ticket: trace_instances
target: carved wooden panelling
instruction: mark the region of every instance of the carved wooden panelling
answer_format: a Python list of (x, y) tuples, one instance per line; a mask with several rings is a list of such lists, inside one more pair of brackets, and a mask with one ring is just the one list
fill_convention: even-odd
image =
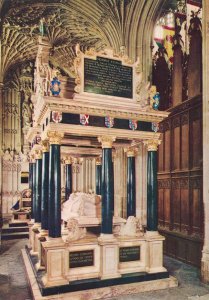
[[(173, 160), (172, 169), (175, 170), (179, 170), (180, 168), (180, 150), (179, 152), (180, 146), (180, 127), (176, 127), (174, 128), (173, 129), (173, 138), (172, 142), (173, 146), (172, 148), (173, 154), (172, 152)], [(164, 152), (167, 152), (167, 148), (166, 151)], [(166, 155), (167, 157), (167, 154)]]
[(192, 167), (195, 168), (199, 168), (201, 167), (202, 157), (202, 150), (200, 146), (202, 142), (201, 139), (200, 128), (201, 130), (201, 121), (199, 120), (194, 120), (192, 123), (192, 141), (191, 145), (192, 155)]
[(163, 124), (163, 130), (162, 137), (164, 146), (159, 148), (159, 161), (160, 167), (158, 177), (158, 196), (159, 206), (158, 210), (159, 218), (159, 228), (166, 237), (165, 246), (165, 253), (169, 255), (197, 266), (200, 266), (200, 260), (202, 247), (203, 233), (203, 210), (202, 187), (202, 111), (201, 97), (195, 99), (191, 99), (191, 106), (188, 100), (187, 105), (183, 104), (174, 108), (170, 116)]
[(164, 192), (164, 226), (167, 228), (169, 228), (170, 224), (170, 218), (171, 210), (170, 212), (171, 207), (170, 198), (170, 193), (171, 195), (170, 189), (165, 189)]
[(164, 191), (163, 189), (159, 189), (158, 187), (158, 217), (159, 225), (163, 227), (164, 225), (164, 206), (163, 208), (164, 204), (163, 206), (164, 196)]
[(180, 222), (181, 220), (180, 216), (181, 208), (180, 195), (181, 197), (180, 189), (176, 188), (172, 190), (172, 204), (171, 208), (173, 217), (173, 229), (176, 231), (180, 231), (181, 226)]
[(189, 125), (187, 122), (186, 124), (182, 124), (181, 144), (182, 149), (181, 150), (181, 168), (184, 169), (188, 169), (189, 167)]
[(189, 231), (189, 222), (190, 218), (189, 203), (189, 191), (188, 186), (185, 190), (185, 188), (181, 188), (181, 210), (180, 208), (181, 219), (180, 224), (181, 222), (181, 232), (186, 233), (190, 232)]
[(171, 165), (170, 167), (171, 162), (170, 157), (170, 142), (171, 144), (170, 137), (170, 130), (167, 130), (165, 133), (165, 142), (167, 153), (168, 154), (164, 157), (165, 163), (165, 171), (170, 171)]
[(164, 142), (163, 139), (159, 147), (158, 163), (158, 171), (160, 172), (164, 170), (163, 155), (164, 151), (163, 150), (164, 146)]

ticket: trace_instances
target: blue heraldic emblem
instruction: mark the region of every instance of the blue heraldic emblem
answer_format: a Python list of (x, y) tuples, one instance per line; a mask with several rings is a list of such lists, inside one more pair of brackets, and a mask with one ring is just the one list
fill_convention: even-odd
[(114, 125), (114, 118), (109, 116), (105, 117), (105, 126), (108, 128), (112, 128)]
[(160, 101), (160, 95), (158, 91), (153, 97), (153, 108), (154, 110), (158, 110), (159, 109)]
[(136, 130), (137, 128), (137, 121), (135, 120), (129, 120), (129, 128), (132, 130)]
[(52, 81), (51, 80), (50, 90), (53, 96), (57, 96), (59, 95), (61, 90), (60, 87), (61, 82), (59, 81), (57, 77), (54, 77)]

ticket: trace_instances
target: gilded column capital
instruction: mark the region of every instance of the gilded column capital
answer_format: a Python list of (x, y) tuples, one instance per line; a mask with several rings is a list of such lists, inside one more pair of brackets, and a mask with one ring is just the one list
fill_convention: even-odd
[(70, 157), (65, 157), (64, 162), (66, 165), (71, 165), (72, 163), (72, 158)]
[(44, 153), (49, 152), (49, 140), (43, 140), (42, 143), (42, 152)]
[(102, 145), (103, 150), (105, 148), (112, 148), (112, 145), (113, 143), (116, 139), (116, 137), (108, 136), (100, 136), (102, 137), (98, 137), (98, 140)]
[(162, 144), (161, 143), (161, 140), (153, 139), (149, 140), (143, 141), (145, 143), (143, 144), (147, 146), (147, 150), (150, 151), (157, 151), (158, 147), (158, 145)]
[(102, 164), (101, 159), (101, 157), (97, 157), (96, 160), (96, 165), (98, 165), (98, 166)]
[(30, 163), (35, 163), (35, 154), (33, 153), (29, 155), (30, 159)]
[(130, 148), (125, 148), (124, 151), (126, 153), (127, 157), (135, 157), (138, 152), (138, 149), (135, 147), (128, 147)]
[(63, 133), (60, 133), (56, 131), (49, 131), (48, 133), (47, 131), (47, 136), (49, 139), (49, 143), (51, 144), (55, 144), (60, 145), (62, 139), (64, 135)]
[(42, 159), (42, 150), (35, 150), (35, 159), (37, 160), (38, 159)]

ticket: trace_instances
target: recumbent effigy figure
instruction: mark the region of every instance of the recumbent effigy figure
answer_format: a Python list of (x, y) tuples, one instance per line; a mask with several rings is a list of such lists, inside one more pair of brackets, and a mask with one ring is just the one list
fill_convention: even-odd
[(94, 194), (90, 194), (79, 192), (74, 192), (76, 193), (72, 193), (67, 201), (63, 203), (61, 217), (63, 221), (68, 222), (69, 219), (82, 216), (91, 217), (101, 217), (101, 200), (100, 196)]
[(96, 225), (100, 222), (99, 219), (101, 219), (101, 197), (97, 195), (93, 194), (89, 194), (80, 192), (76, 192), (72, 193), (67, 201), (63, 203), (61, 215), (61, 219), (68, 224), (67, 225), (68, 235), (66, 241), (74, 241), (85, 237), (87, 232), (86, 228), (89, 224)]

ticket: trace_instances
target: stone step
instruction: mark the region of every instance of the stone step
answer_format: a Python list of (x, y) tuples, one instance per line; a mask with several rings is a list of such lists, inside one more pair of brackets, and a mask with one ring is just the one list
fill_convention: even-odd
[(2, 233), (1, 238), (3, 240), (9, 240), (16, 239), (29, 238), (29, 233), (25, 232), (18, 232), (16, 233)]
[(28, 226), (23, 226), (25, 227), (12, 227), (4, 228), (3, 226), (2, 231), (2, 233), (10, 233), (25, 232), (29, 232), (29, 230)]
[(11, 222), (10, 224), (9, 222), (9, 227), (24, 227), (28, 226), (28, 223), (26, 222)]

